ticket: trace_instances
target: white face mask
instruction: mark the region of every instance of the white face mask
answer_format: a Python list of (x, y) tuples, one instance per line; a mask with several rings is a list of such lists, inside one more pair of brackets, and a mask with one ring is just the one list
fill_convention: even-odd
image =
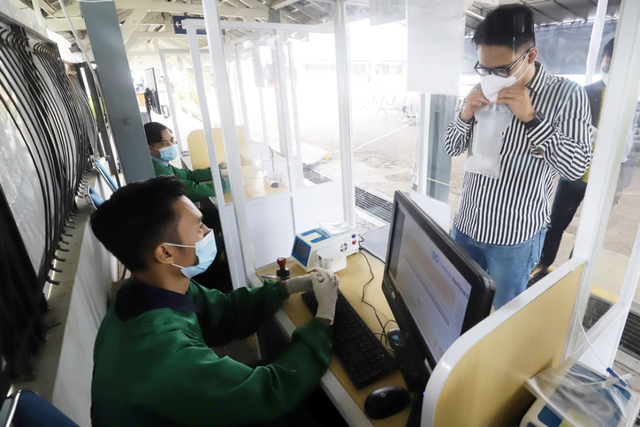
[(608, 87), (609, 76), (609, 72), (604, 73), (604, 71), (601, 76), (601, 78), (606, 87), (607, 85)]
[(195, 248), (198, 263), (196, 265), (184, 267), (176, 264), (171, 264), (174, 266), (181, 269), (182, 274), (187, 278), (191, 278), (202, 273), (208, 269), (215, 259), (217, 254), (217, 247), (214, 232), (210, 231), (204, 238), (192, 245), (184, 245), (169, 243), (162, 243), (168, 245), (187, 248)]
[(491, 74), (480, 77), (482, 90), (485, 96), (490, 102), (495, 103), (497, 100), (499, 92), (504, 89), (514, 85), (516, 83), (526, 75), (531, 65), (531, 63), (519, 78), (514, 77), (522, 67), (525, 61), (523, 61), (514, 74), (507, 77), (502, 77)]

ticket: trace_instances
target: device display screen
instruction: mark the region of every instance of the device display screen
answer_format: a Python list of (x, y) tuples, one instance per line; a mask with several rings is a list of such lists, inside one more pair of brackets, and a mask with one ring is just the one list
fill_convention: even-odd
[(302, 241), (297, 239), (296, 238), (296, 242), (294, 246), (294, 252), (300, 259), (304, 261), (305, 265), (307, 263), (310, 251), (310, 247)]
[(401, 205), (398, 210), (389, 262), (389, 272), (429, 348), (437, 362), (456, 339), (460, 336), (471, 291), (471, 286), (431, 240), (412, 217), (404, 212)]
[(321, 234), (317, 232), (313, 232), (313, 233), (305, 235), (303, 235), (303, 239), (307, 242), (312, 242), (317, 239), (323, 236)]

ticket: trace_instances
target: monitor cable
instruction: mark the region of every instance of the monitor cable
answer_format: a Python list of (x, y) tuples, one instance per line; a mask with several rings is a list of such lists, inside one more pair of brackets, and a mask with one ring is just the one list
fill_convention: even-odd
[(365, 284), (363, 285), (362, 290), (361, 302), (362, 302), (373, 309), (376, 318), (384, 332), (384, 328), (385, 326), (381, 320), (375, 306), (365, 300), (367, 287), (375, 278), (370, 262), (367, 256), (365, 255), (364, 250), (360, 249), (360, 253), (365, 259), (367, 263), (371, 276)]
[[(388, 338), (386, 332), (386, 328), (391, 321), (397, 325), (396, 321), (392, 319), (387, 320), (387, 322), (383, 324), (379, 316), (376, 308), (371, 304), (365, 300), (366, 290), (369, 284), (374, 280), (375, 276), (372, 267), (368, 258), (365, 253), (366, 249), (360, 249), (360, 253), (365, 259), (367, 263), (371, 276), (365, 284), (363, 285), (361, 301), (373, 309), (376, 318), (380, 325), (382, 329), (381, 333), (374, 332), (375, 335), (380, 335), (380, 340), (381, 344), (384, 337), (386, 348), (393, 353), (396, 352), (389, 345)], [(417, 378), (420, 378), (420, 375), (413, 372), (409, 370), (405, 367), (399, 364), (398, 367), (408, 374)], [(364, 242), (364, 238), (360, 236), (359, 244), (360, 243)]]

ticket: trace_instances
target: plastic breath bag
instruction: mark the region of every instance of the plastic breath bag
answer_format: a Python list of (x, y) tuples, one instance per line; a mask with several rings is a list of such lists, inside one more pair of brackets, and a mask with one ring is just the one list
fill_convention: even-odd
[(640, 394), (629, 388), (624, 381), (614, 377), (607, 378), (575, 360), (570, 358), (559, 368), (546, 369), (531, 379), (527, 380), (525, 386), (531, 392), (562, 421), (562, 425), (566, 425), (585, 427), (617, 427), (633, 425), (640, 406)]
[(503, 143), (503, 133), (509, 125), (513, 117), (513, 113), (507, 105), (496, 103), (484, 106), (477, 110), (474, 115), (477, 122), (475, 136), (473, 139), (472, 154), (465, 164), (465, 171), (480, 174), (495, 179), (500, 178), (501, 169), (500, 166), (500, 153)]

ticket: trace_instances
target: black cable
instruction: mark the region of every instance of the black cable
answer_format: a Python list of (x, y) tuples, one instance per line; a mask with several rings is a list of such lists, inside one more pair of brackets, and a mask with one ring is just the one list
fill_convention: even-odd
[[(3, 102), (19, 131), (33, 161), (41, 188), (42, 192), (45, 214), (45, 244), (43, 261), (38, 276), (40, 280), (47, 274), (43, 271), (51, 256), (51, 243), (56, 235), (56, 207), (59, 194), (51, 179), (44, 174), (55, 164), (48, 145), (39, 143), (46, 137), (42, 126), (46, 119), (42, 115), (42, 109), (37, 107), (34, 100), (42, 98), (33, 89), (33, 77), (28, 73), (29, 68), (25, 65), (21, 59), (22, 46), (16, 42), (16, 35), (0, 30), (0, 61), (0, 66), (0, 86), (14, 94), (14, 97), (4, 97)], [(20, 127), (18, 123), (24, 123)]]
[(388, 338), (386, 330), (386, 326), (391, 322), (397, 323), (395, 320), (391, 319), (387, 321), (383, 327), (382, 332), (384, 336), (386, 343), (387, 348), (393, 352), (395, 352), (395, 350), (391, 349), (388, 344)]
[[(363, 285), (362, 296), (361, 301), (373, 309), (375, 315), (382, 329), (382, 333), (372, 332), (376, 335), (380, 335), (380, 342), (382, 343), (383, 336), (385, 340), (385, 345), (390, 352), (396, 353), (389, 345), (388, 337), (386, 333), (386, 329), (387, 325), (391, 322), (398, 324), (394, 319), (390, 319), (385, 323), (383, 324), (378, 315), (376, 308), (371, 304), (365, 300), (365, 295), (367, 286), (374, 280), (375, 276), (368, 258), (362, 249), (360, 252), (364, 257), (367, 262), (371, 276), (369, 280)], [(398, 364), (398, 367), (407, 373), (418, 378), (422, 377), (418, 374), (417, 374)]]
[(361, 301), (373, 309), (375, 316), (379, 323), (382, 329), (384, 326), (379, 316), (375, 307), (371, 304), (365, 300), (366, 289), (370, 283), (374, 280), (375, 276), (368, 258), (361, 249), (360, 252), (367, 262), (371, 276), (369, 280), (363, 285)]
[(34, 370), (30, 358), (43, 345), (45, 334), (43, 315), (47, 305), (42, 289), (50, 271), (61, 272), (53, 266), (56, 254), (67, 224), (77, 208), (75, 198), (86, 184), (86, 172), (90, 169), (91, 137), (97, 138), (97, 130), (87, 97), (73, 71), (67, 72), (57, 49), (26, 36), (19, 26), (0, 30), (0, 105), (15, 129), (15, 140), (35, 169), (36, 182), (33, 191), (41, 196), (44, 240), (40, 265), (33, 264), (24, 244), (24, 231), (15, 220), (21, 213), (12, 210), (0, 187), (0, 281), (4, 286), (0, 286), (0, 351), (7, 362), (0, 373), (0, 392), (6, 392), (5, 386), (17, 375), (31, 375)]

